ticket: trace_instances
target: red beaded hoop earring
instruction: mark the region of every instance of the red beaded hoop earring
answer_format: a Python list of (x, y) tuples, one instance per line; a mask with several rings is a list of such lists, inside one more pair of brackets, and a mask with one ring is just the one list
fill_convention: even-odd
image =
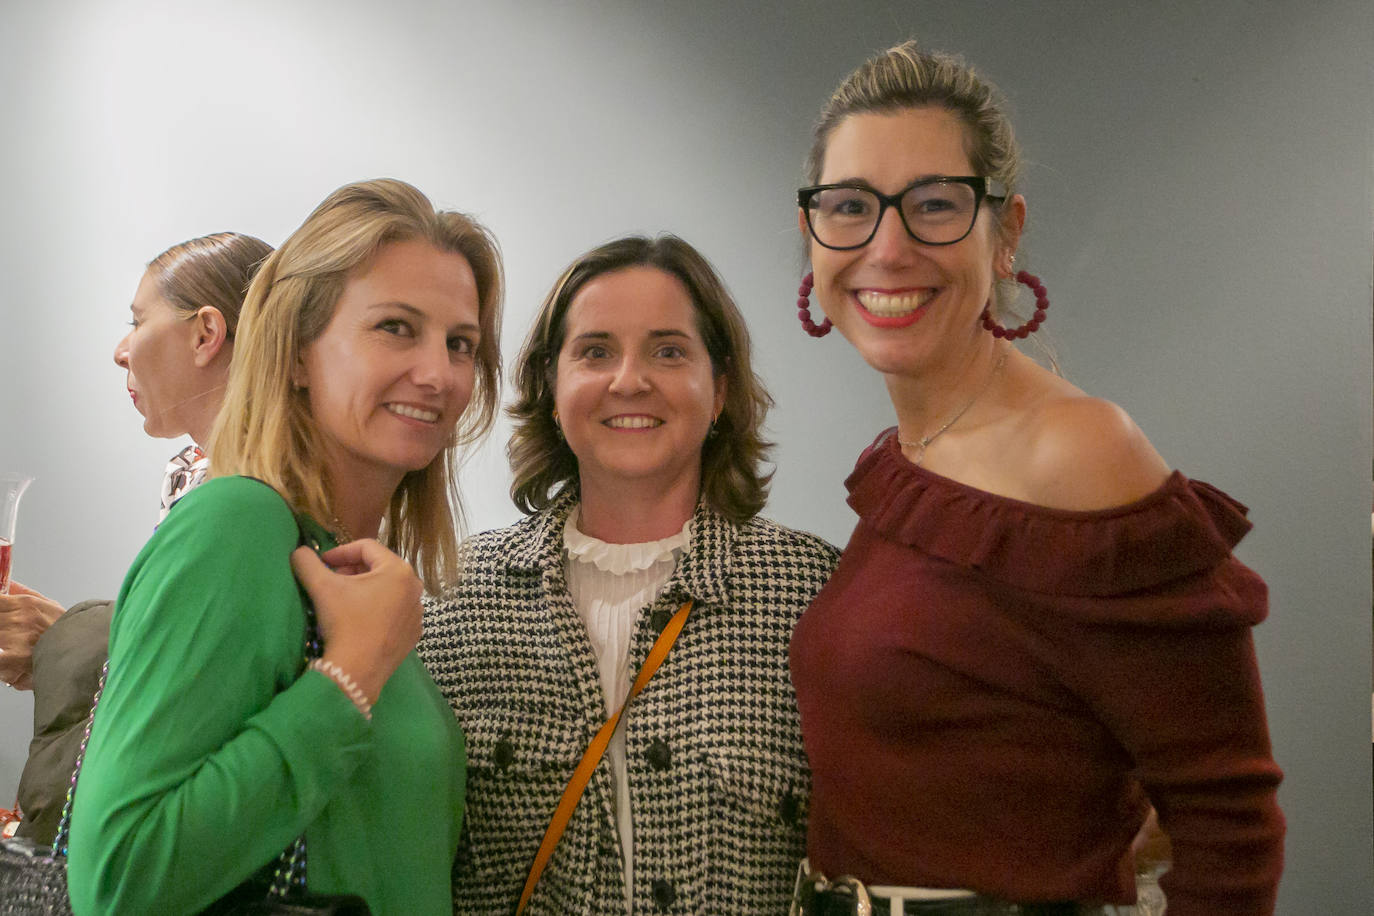
[(985, 307), (981, 315), (982, 327), (991, 332), (994, 337), (1000, 339), (1024, 339), (1037, 330), (1045, 319), (1049, 305), (1046, 288), (1035, 275), (1023, 270), (1014, 275), (1017, 282), (1029, 287), (1035, 295), (1036, 309), (1031, 319), (1020, 326), (1009, 330), (998, 323), (992, 316), (989, 308)]
[(828, 334), (832, 328), (832, 322), (827, 318), (819, 325), (814, 323), (811, 316), (809, 297), (813, 287), (814, 279), (813, 273), (808, 272), (803, 278), (799, 287), (797, 303), (798, 311), (798, 317), (806, 333), (813, 337), (819, 338)]

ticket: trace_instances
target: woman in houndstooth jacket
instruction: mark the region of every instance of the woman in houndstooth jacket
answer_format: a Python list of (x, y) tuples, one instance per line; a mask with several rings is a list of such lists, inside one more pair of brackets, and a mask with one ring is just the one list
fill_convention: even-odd
[(724, 285), (697, 251), (673, 236), (612, 241), (575, 261), (549, 294), (519, 358), (512, 441), (513, 497), (528, 519), (466, 542), (460, 581), (428, 606), (420, 652), (468, 736), (468, 815), (453, 875), (456, 914), (510, 914), (561, 793), (590, 738), (621, 703), (656, 636), (682, 601), (695, 602), (663, 666), (629, 707), (530, 900), (527, 914), (642, 912), (684, 914), (785, 912), (804, 840), (809, 779), (786, 653), (794, 623), (832, 571), (838, 553), (824, 541), (755, 517), (767, 494), (760, 426), (771, 401), (751, 369), (747, 330)]

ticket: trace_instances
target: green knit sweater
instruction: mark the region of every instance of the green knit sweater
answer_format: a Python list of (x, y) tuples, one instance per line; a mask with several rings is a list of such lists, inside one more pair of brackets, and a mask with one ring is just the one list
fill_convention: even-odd
[(206, 907), (268, 863), (303, 830), (307, 837), (310, 891), (361, 894), (376, 915), (451, 913), (450, 872), (463, 814), (465, 767), (463, 735), (431, 679), (412, 652), (387, 683), (368, 723), (329, 677), (301, 670), (305, 610), (287, 558), (298, 542), (298, 526), (283, 499), (260, 482), (233, 477), (208, 481), (179, 502), (134, 561), (118, 596), (111, 633), (109, 677), (97, 711), (75, 802), (68, 869), (71, 899), (77, 913), (191, 913)]

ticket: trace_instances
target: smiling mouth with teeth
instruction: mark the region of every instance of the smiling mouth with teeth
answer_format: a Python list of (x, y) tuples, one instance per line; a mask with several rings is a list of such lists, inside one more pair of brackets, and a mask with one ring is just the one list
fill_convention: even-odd
[(431, 423), (437, 422), (440, 416), (440, 412), (399, 404), (387, 404), (385, 408), (398, 415), (409, 418)]
[(869, 290), (861, 290), (856, 293), (856, 297), (865, 310), (872, 314), (883, 317), (895, 317), (909, 314), (928, 302), (935, 294), (935, 290), (925, 290), (896, 294), (881, 293)]
[(603, 421), (604, 425), (619, 429), (641, 429), (652, 428), (662, 425), (663, 421), (657, 418), (643, 415), (633, 415), (631, 416), (615, 416)]

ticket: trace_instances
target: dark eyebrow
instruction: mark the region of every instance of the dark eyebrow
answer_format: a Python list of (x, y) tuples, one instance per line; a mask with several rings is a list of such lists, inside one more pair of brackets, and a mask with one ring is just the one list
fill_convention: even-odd
[[(855, 176), (840, 179), (829, 184), (857, 187), (877, 191), (877, 187), (864, 178)], [(954, 177), (939, 173), (930, 173), (915, 177), (902, 186), (902, 190), (908, 189), (916, 184)]]
[[(669, 329), (652, 329), (648, 332), (648, 336), (653, 339), (673, 337), (691, 338), (690, 333), (684, 330), (668, 328)], [(610, 340), (614, 337), (609, 331), (588, 331), (569, 339), (574, 341), (585, 340)]]

